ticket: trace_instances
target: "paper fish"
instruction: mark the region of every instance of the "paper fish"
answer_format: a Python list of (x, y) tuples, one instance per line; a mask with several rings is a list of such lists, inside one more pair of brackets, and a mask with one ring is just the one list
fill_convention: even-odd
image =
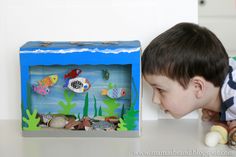
[(78, 93), (82, 93), (88, 90), (91, 86), (90, 81), (89, 83), (88, 79), (80, 77), (78, 77), (71, 79), (67, 79), (64, 86), (62, 87), (66, 87), (72, 91)]
[(126, 91), (125, 88), (112, 88), (114, 89), (110, 89), (106, 90), (108, 89), (103, 89), (101, 94), (104, 95), (105, 95), (113, 99), (116, 99), (122, 97), (126, 95)]
[(54, 85), (58, 80), (58, 76), (56, 75), (51, 75), (49, 76), (48, 76), (39, 81), (38, 82), (38, 83), (32, 85), (32, 88), (34, 92), (44, 96), (48, 94), (50, 90), (48, 87), (50, 87)]
[(50, 90), (49, 89), (48, 87), (43, 86), (40, 84), (36, 84), (32, 85), (32, 87), (33, 91), (39, 94), (44, 96), (48, 94)]
[(64, 79), (71, 79), (76, 77), (83, 71), (81, 69), (77, 68), (78, 69), (74, 69), (68, 73), (64, 75)]
[(37, 82), (39, 83), (39, 84), (45, 87), (50, 87), (54, 85), (58, 80), (58, 76), (56, 75), (52, 75), (48, 76), (41, 80)]

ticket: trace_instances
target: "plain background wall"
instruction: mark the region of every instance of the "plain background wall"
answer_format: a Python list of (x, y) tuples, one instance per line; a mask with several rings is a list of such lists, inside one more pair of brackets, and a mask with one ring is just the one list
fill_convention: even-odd
[[(76, 41), (81, 40), (85, 41), (108, 40), (141, 40), (143, 50), (149, 42), (157, 35), (179, 22), (192, 22), (197, 23), (198, 12), (197, 6), (198, 0), (0, 0), (0, 81), (1, 85), (0, 94), (0, 119), (20, 119), (20, 106), (21, 102), (20, 97), (20, 78), (19, 55), (19, 47), (27, 41), (33, 40), (56, 41)], [(163, 117), (156, 106), (151, 103), (152, 91), (144, 81), (143, 108), (143, 119), (155, 119)]]
[(203, 26), (205, 26), (214, 32), (221, 41), (225, 47), (227, 51), (230, 56), (236, 56), (236, 43), (235, 39), (236, 35), (236, 0), (201, 0), (203, 4), (199, 6), (199, 24)]

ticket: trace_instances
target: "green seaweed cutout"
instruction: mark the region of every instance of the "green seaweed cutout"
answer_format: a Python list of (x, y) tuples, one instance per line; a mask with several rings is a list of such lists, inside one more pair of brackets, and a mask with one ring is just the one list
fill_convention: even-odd
[(129, 130), (134, 130), (136, 128), (136, 124), (135, 123), (138, 118), (136, 117), (139, 112), (140, 111), (134, 110), (134, 108), (133, 104), (124, 116), (123, 115), (124, 119), (124, 123), (126, 123), (125, 127)]
[(120, 124), (119, 122), (117, 130), (120, 131), (127, 131), (128, 130), (125, 126), (126, 124), (121, 117), (120, 119), (119, 117)]
[(94, 95), (94, 117), (98, 116), (97, 115), (97, 108), (96, 97)]
[(108, 89), (111, 89), (116, 88), (116, 85), (112, 83), (109, 83), (108, 85)]
[(117, 116), (117, 112), (116, 114), (115, 111), (120, 105), (121, 104), (115, 101), (117, 100), (110, 98), (106, 98), (108, 99), (103, 100), (104, 104), (108, 105), (107, 106), (107, 108), (103, 108), (103, 112), (104, 110), (107, 114), (107, 116)]
[(30, 131), (36, 131), (41, 129), (42, 128), (38, 126), (40, 120), (39, 116), (38, 118), (36, 118), (37, 112), (36, 108), (33, 113), (32, 115), (29, 110), (28, 108), (26, 111), (28, 118), (28, 119), (24, 117), (23, 116), (23, 121), (29, 126), (27, 127), (23, 127), (23, 130)]
[(89, 104), (88, 93), (86, 93), (84, 105), (83, 110), (83, 117), (87, 117), (88, 115), (88, 108)]
[(102, 114), (102, 110), (101, 106), (99, 107), (98, 116), (104, 116)]
[(125, 113), (124, 103), (122, 106), (121, 113), (120, 117), (123, 118), (123, 117)]
[(76, 117), (80, 120), (81, 120), (80, 113), (78, 113), (78, 117)]
[(70, 92), (71, 93), (70, 95), (68, 90), (64, 90), (64, 97), (66, 101), (66, 103), (62, 102), (64, 101), (59, 101), (58, 103), (62, 108), (62, 110), (57, 111), (62, 114), (69, 115), (71, 111), (76, 105), (75, 103), (71, 103), (74, 96), (74, 93)]

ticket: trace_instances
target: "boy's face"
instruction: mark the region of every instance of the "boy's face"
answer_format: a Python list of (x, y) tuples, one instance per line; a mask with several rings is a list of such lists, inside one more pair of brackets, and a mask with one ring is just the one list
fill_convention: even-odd
[(196, 101), (196, 98), (194, 92), (194, 88), (190, 79), (190, 82), (187, 88), (185, 89), (176, 81), (174, 81), (165, 76), (155, 75), (145, 75), (145, 80), (152, 86), (153, 90), (153, 100), (152, 100), (155, 104), (159, 104), (161, 108), (167, 112), (168, 112), (175, 118), (180, 118), (198, 108)]

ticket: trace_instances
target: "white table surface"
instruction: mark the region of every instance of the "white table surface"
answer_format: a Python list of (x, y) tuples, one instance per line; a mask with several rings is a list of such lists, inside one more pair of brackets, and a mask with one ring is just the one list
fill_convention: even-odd
[(170, 156), (199, 156), (203, 157), (205, 156), (236, 157), (236, 150), (231, 149), (225, 145), (218, 145), (214, 148), (210, 148), (204, 145), (204, 138), (210, 127), (209, 123), (201, 122), (197, 120), (168, 120), (144, 121), (142, 127), (142, 136), (138, 138), (89, 138), (85, 137), (67, 138), (43, 138), (21, 137), (20, 121), (14, 120), (0, 120), (0, 157), (137, 157)]

